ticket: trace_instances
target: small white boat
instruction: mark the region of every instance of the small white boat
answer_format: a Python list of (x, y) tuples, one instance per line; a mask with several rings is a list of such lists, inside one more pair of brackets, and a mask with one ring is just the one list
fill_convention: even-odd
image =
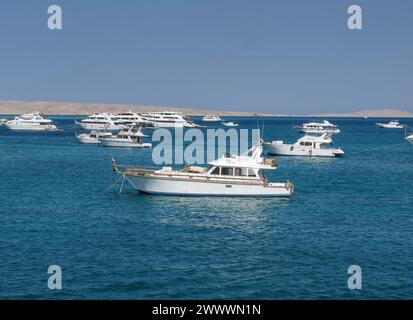
[(338, 157), (344, 155), (344, 151), (338, 148), (333, 148), (332, 143), (332, 133), (324, 133), (322, 136), (306, 135), (293, 144), (286, 144), (282, 141), (273, 141), (269, 143), (264, 143), (264, 148), (267, 153), (275, 155), (288, 156), (298, 156), (321, 157)]
[(234, 122), (222, 122), (221, 121), (222, 125), (229, 127), (236, 127), (240, 125)]
[(0, 126), (5, 125), (8, 120), (9, 119), (0, 119)]
[(340, 129), (337, 128), (337, 125), (333, 124), (326, 120), (322, 121), (324, 122), (314, 122), (304, 123), (303, 125), (299, 126), (298, 127), (300, 133), (321, 134), (328, 133), (332, 133), (336, 134), (340, 133)]
[(266, 177), (262, 174), (262, 170), (269, 169), (277, 169), (277, 164), (275, 159), (266, 159), (261, 157), (262, 149), (262, 141), (260, 141), (245, 154), (240, 156), (227, 154), (216, 160), (210, 162), (208, 168), (200, 167), (188, 166), (181, 170), (174, 170), (170, 167), (164, 167), (159, 170), (153, 170), (128, 166), (120, 166), (113, 160), (114, 168), (114, 172), (122, 175), (136, 189), (141, 192), (160, 195), (199, 196), (223, 196), (288, 197), (292, 195), (294, 187), (291, 182), (273, 183), (269, 182)]
[(377, 126), (381, 128), (394, 129), (400, 129), (404, 128), (404, 125), (399, 123), (399, 121), (397, 120), (393, 120), (387, 123), (376, 123)]
[(58, 129), (54, 124), (52, 120), (48, 119), (42, 114), (38, 112), (31, 113), (25, 114), (18, 116), (11, 120), (6, 121), (4, 125), (10, 130), (23, 131), (57, 131)]
[(202, 121), (209, 122), (219, 122), (223, 120), (218, 116), (208, 115), (207, 115), (202, 118)]
[(153, 144), (144, 142), (143, 138), (148, 136), (143, 134), (142, 129), (139, 127), (138, 129), (132, 128), (126, 131), (120, 131), (117, 135), (109, 137), (98, 137), (99, 145), (103, 146), (114, 147), (122, 147), (145, 148), (151, 148)]
[(91, 131), (90, 133), (85, 133), (76, 135), (77, 138), (80, 143), (89, 144), (98, 144), (99, 142), (99, 138), (105, 138), (112, 137), (112, 133), (110, 132)]
[(409, 143), (413, 144), (413, 134), (411, 134), (405, 138)]

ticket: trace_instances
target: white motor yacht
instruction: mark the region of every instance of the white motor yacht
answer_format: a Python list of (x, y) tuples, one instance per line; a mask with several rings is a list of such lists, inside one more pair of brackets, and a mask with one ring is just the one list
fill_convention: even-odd
[(324, 133), (322, 136), (306, 135), (293, 144), (286, 144), (282, 141), (273, 141), (269, 143), (264, 143), (264, 148), (269, 154), (287, 156), (299, 156), (322, 157), (338, 157), (344, 155), (344, 151), (338, 148), (333, 148), (332, 143), (332, 133)]
[(144, 148), (151, 148), (153, 144), (144, 142), (143, 138), (148, 136), (143, 134), (141, 126), (137, 128), (133, 127), (125, 131), (120, 131), (117, 135), (109, 137), (99, 137), (99, 145), (103, 146), (114, 147), (123, 147)]
[(199, 127), (194, 122), (183, 116), (182, 112), (167, 111), (162, 112), (152, 112), (140, 113), (140, 115), (144, 120), (152, 122), (158, 127), (174, 128), (187, 127), (193, 128), (194, 127)]
[(221, 121), (222, 125), (229, 127), (236, 127), (240, 125), (234, 122), (222, 122)]
[(74, 122), (82, 128), (86, 130), (109, 130), (107, 131), (121, 130), (127, 128), (127, 125), (122, 122), (116, 122), (112, 119), (113, 115), (105, 113), (94, 113), (86, 118), (80, 121), (81, 122), (76, 121)]
[(202, 118), (202, 121), (207, 122), (219, 122), (223, 120), (218, 116), (211, 115), (207, 115)]
[(38, 112), (31, 113), (25, 114), (18, 116), (11, 120), (6, 121), (4, 125), (10, 130), (29, 131), (55, 131), (59, 129), (54, 125), (52, 120), (48, 119), (42, 114)]
[(393, 120), (387, 123), (376, 123), (377, 126), (381, 128), (392, 129), (400, 129), (404, 128), (404, 125), (399, 123), (399, 121), (397, 120)]
[(76, 136), (80, 143), (89, 144), (98, 144), (99, 142), (99, 138), (105, 138), (112, 137), (112, 133), (110, 132), (106, 132), (96, 131), (94, 130), (89, 133), (76, 134)]
[(115, 123), (119, 124), (123, 124), (127, 126), (143, 126), (147, 128), (157, 127), (156, 126), (156, 124), (152, 121), (147, 120), (143, 118), (140, 114), (136, 113), (131, 110), (127, 111), (129, 112), (122, 112), (115, 115), (112, 115), (111, 118)]
[(322, 121), (324, 122), (313, 122), (305, 123), (302, 125), (298, 127), (300, 133), (319, 134), (329, 133), (333, 133), (335, 134), (340, 133), (340, 129), (338, 129), (337, 125), (333, 124), (326, 120)]
[(209, 163), (208, 167), (187, 166), (181, 170), (174, 170), (170, 167), (164, 167), (159, 170), (153, 170), (128, 166), (119, 166), (114, 159), (114, 172), (122, 174), (125, 179), (130, 182), (133, 187), (141, 192), (160, 195), (199, 196), (223, 196), (288, 197), (292, 195), (294, 187), (292, 183), (288, 182), (276, 183), (269, 182), (267, 178), (262, 174), (262, 170), (271, 169), (277, 169), (277, 164), (275, 159), (266, 159), (261, 156), (263, 148), (261, 140), (254, 147), (241, 156), (225, 154), (220, 158)]

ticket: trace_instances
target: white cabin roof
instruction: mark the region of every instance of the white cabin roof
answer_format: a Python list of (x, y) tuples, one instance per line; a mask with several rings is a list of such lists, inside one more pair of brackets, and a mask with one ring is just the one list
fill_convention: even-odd
[(322, 143), (332, 143), (332, 139), (331, 138), (332, 134), (330, 133), (324, 133), (324, 134), (320, 136), (306, 135), (301, 138), (296, 142), (298, 143), (303, 142)]
[[(257, 169), (276, 169), (276, 163), (274, 159), (266, 159), (261, 156), (263, 149), (261, 140), (257, 144), (242, 155), (231, 155), (227, 154), (222, 156), (216, 160), (209, 162), (209, 165), (217, 166), (222, 167), (250, 168)], [(251, 156), (247, 155), (251, 151)]]
[(304, 123), (303, 126), (311, 126), (328, 127), (337, 127), (337, 125), (333, 124), (326, 120), (322, 121), (324, 122), (314, 122)]

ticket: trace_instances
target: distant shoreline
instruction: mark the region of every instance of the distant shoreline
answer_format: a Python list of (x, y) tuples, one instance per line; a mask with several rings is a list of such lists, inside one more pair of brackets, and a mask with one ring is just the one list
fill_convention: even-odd
[(96, 112), (101, 113), (105, 112), (110, 113), (114, 113), (125, 112), (131, 110), (135, 112), (175, 111), (179, 111), (188, 116), (194, 116), (217, 115), (225, 117), (271, 117), (286, 118), (290, 117), (299, 118), (362, 118), (366, 117), (371, 118), (413, 118), (413, 113), (391, 109), (372, 109), (349, 113), (312, 114), (300, 115), (274, 114), (247, 112), (241, 112), (221, 111), (180, 107), (165, 106), (131, 105), (119, 104), (81, 103), (38, 101), (33, 102), (23, 101), (0, 101), (0, 115), (16, 115), (38, 111), (51, 116), (86, 116)]

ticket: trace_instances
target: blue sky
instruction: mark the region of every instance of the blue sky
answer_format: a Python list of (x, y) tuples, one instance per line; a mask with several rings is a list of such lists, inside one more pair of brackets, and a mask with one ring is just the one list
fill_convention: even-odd
[[(0, 100), (41, 100), (162, 105), (223, 110), (300, 114), (326, 112), (348, 112), (372, 108), (390, 108), (413, 111), (413, 18), (413, 1), (396, 0), (392, 1), (374, 0), (355, 1), (333, 0), (268, 0), (161, 0), (81, 1), (5, 0), (0, 2)], [(358, 3), (363, 8), (363, 31), (352, 31), (347, 28), (347, 6)], [(63, 30), (51, 31), (47, 28), (47, 6), (57, 4), (63, 8)]]

